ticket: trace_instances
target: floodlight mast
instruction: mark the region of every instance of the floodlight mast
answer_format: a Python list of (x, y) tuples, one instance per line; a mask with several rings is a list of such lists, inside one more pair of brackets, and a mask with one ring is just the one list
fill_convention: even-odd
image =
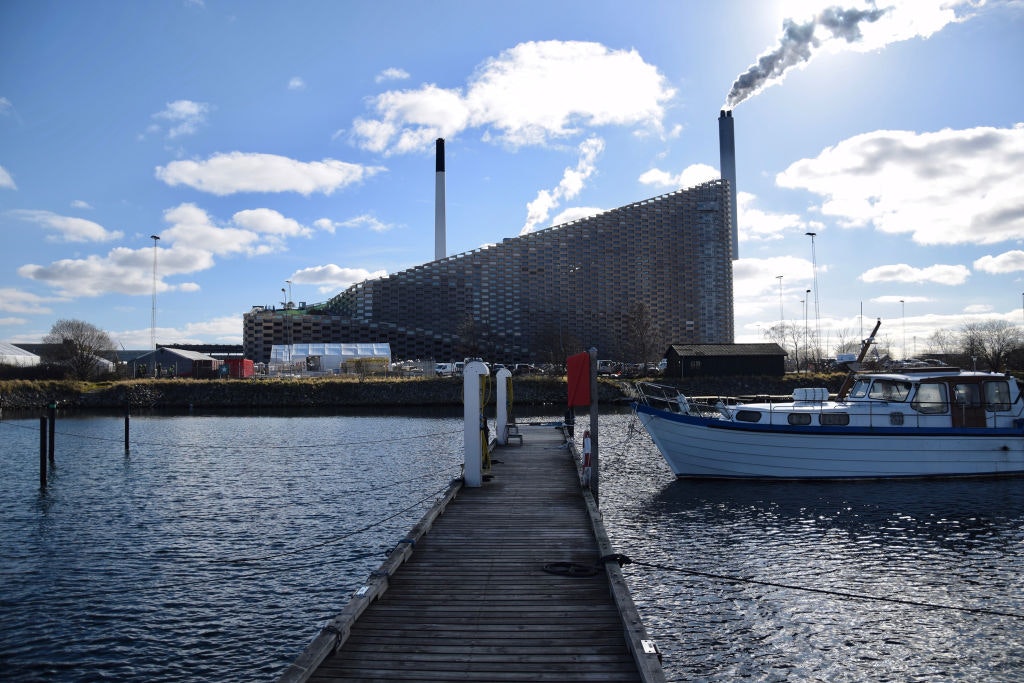
[(157, 244), (161, 237), (156, 234), (150, 236), (153, 241), (153, 270), (152, 293), (151, 316), (151, 347), (154, 353), (153, 362), (153, 371), (155, 374), (156, 364), (156, 302), (157, 280), (157, 261), (158, 249)]

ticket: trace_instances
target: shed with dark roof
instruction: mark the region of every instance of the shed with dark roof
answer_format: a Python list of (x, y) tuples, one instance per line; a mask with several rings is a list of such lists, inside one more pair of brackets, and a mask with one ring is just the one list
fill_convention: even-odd
[(738, 375), (759, 376), (781, 376), (785, 374), (785, 360), (788, 353), (776, 343), (738, 343), (734, 344), (672, 344), (665, 353), (666, 365), (664, 376), (668, 378), (686, 378), (702, 376), (734, 376)]

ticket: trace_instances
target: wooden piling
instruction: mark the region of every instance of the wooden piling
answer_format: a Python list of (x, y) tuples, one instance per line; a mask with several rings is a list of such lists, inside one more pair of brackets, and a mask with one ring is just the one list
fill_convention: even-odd
[(124, 450), (127, 455), (130, 450), (129, 440), (130, 432), (130, 409), (127, 405), (125, 408), (124, 421)]
[(56, 411), (56, 403), (53, 402), (48, 405), (49, 423), (49, 429), (48, 458), (51, 465), (55, 465), (55, 433)]
[(47, 418), (43, 415), (40, 419), (39, 452), (39, 472), (40, 488), (44, 490), (47, 486)]

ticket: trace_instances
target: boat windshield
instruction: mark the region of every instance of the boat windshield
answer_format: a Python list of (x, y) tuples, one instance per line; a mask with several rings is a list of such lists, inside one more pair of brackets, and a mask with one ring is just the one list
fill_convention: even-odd
[(871, 383), (869, 379), (857, 379), (854, 384), (849, 393), (849, 397), (857, 399), (866, 397)]
[(906, 401), (910, 393), (911, 386), (910, 382), (899, 381), (884, 379), (878, 379), (873, 382), (869, 392), (869, 398), (873, 399), (896, 402)]

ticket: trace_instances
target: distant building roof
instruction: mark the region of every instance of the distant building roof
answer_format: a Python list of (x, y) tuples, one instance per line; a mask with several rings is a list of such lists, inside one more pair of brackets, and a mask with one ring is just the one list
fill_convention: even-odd
[(706, 356), (787, 356), (787, 352), (776, 343), (737, 343), (733, 344), (673, 344), (668, 348), (681, 357)]
[(331, 357), (339, 357), (343, 360), (363, 358), (386, 358), (390, 363), (391, 357), (390, 343), (301, 343), (288, 345), (273, 345), (270, 358), (271, 362), (279, 363), (310, 356)]
[(41, 358), (37, 355), (12, 344), (4, 342), (0, 342), (0, 364), (24, 367), (39, 365)]
[(165, 347), (159, 347), (156, 352), (152, 351), (148, 351), (134, 358), (131, 362), (147, 362), (148, 357), (156, 354), (161, 356), (167, 354), (173, 355), (191, 361), (206, 361), (217, 360), (206, 354), (194, 351)]

